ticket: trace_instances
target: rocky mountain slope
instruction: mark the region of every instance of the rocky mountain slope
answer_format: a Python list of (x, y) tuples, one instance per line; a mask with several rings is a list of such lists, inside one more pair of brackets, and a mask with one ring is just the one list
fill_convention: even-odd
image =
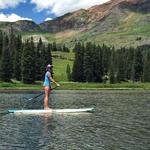
[(25, 20), (19, 20), (21, 21), (11, 22), (0, 22), (0, 29), (6, 31), (7, 31), (12, 27), (15, 31), (22, 32), (41, 32), (41, 30), (40, 26), (35, 23), (36, 22)]
[[(51, 32), (59, 32), (67, 29), (80, 30), (86, 30), (95, 27), (99, 26), (99, 30), (106, 30), (111, 27), (114, 27), (115, 24), (118, 25), (117, 22), (119, 22), (119, 20), (123, 20), (127, 17), (133, 12), (146, 13), (150, 12), (150, 1), (148, 0), (112, 0), (102, 5), (100, 5), (94, 6), (86, 10), (84, 9), (82, 9), (72, 13), (69, 13), (65, 15), (50, 21), (47, 21), (39, 25), (44, 31)], [(109, 19), (112, 18), (111, 20)]]
[(12, 26), (16, 31), (29, 33), (27, 34), (34, 33), (37, 35), (40, 34), (49, 41), (56, 41), (60, 43), (65, 42), (70, 45), (77, 41), (93, 41), (97, 43), (115, 44), (119, 44), (121, 46), (127, 45), (129, 46), (140, 45), (150, 43), (150, 0), (112, 0), (104, 4), (94, 6), (88, 9), (81, 9), (72, 13), (68, 13), (53, 20), (44, 22), (38, 25), (31, 21), (19, 21), (11, 23), (1, 22), (0, 25), (0, 29), (7, 31)]

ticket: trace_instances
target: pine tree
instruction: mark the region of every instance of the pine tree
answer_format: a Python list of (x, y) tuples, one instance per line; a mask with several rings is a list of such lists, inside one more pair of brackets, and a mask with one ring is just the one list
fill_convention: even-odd
[(3, 34), (1, 30), (0, 31), (0, 60), (1, 58), (3, 46)]
[(41, 76), (42, 77), (41, 71), (42, 65), (42, 59), (41, 55), (43, 48), (43, 43), (41, 38), (40, 37), (38, 44), (37, 42), (37, 46), (35, 52), (35, 63), (36, 61), (35, 65), (36, 69), (35, 72), (35, 76), (36, 80), (42, 80)]
[(109, 69), (110, 65), (111, 61), (110, 63), (111, 59), (111, 48), (106, 46), (107, 45), (104, 45), (101, 47), (102, 51), (102, 59), (103, 69), (103, 73), (104, 75), (108, 74)]
[(98, 45), (99, 46), (93, 45), (93, 49), (92, 60), (93, 68), (92, 66), (93, 70), (92, 73), (93, 71), (93, 77), (92, 81), (95, 82), (102, 82), (103, 71), (102, 58), (102, 50), (100, 46)]
[(33, 37), (31, 37), (30, 42), (30, 56), (32, 56), (31, 62), (32, 64), (32, 66), (30, 67), (32, 75), (32, 82), (34, 82), (36, 80), (35, 75), (35, 69), (36, 71), (35, 64), (36, 64), (35, 57), (35, 47), (33, 39)]
[(63, 51), (62, 48), (63, 47), (59, 44), (57, 47), (57, 51)]
[(18, 80), (21, 80), (21, 61), (22, 47), (22, 39), (20, 35), (19, 34), (16, 38), (16, 48), (14, 53), (14, 57), (13, 70), (13, 77)]
[(144, 59), (144, 63), (143, 76), (143, 82), (150, 82), (150, 49), (148, 49), (145, 55)]
[[(53, 65), (52, 60), (52, 53), (51, 55), (52, 45), (50, 44), (48, 44), (45, 50), (45, 64), (44, 62), (46, 68), (47, 63), (48, 64), (49, 64)], [(53, 77), (53, 68), (51, 68), (51, 74)]]
[(125, 61), (125, 77), (127, 80), (131, 80), (132, 72), (132, 65), (134, 57), (134, 48), (131, 47), (127, 49), (126, 47), (124, 58), (126, 58)]
[(138, 48), (134, 50), (134, 54), (132, 66), (132, 80), (135, 81), (141, 81), (143, 72), (143, 59), (142, 52), (140, 48), (138, 50)]
[(116, 75), (117, 82), (119, 82), (124, 81), (125, 77), (125, 60), (124, 53), (125, 55), (125, 50), (126, 49), (122, 48), (121, 49), (117, 51), (116, 56), (117, 54), (116, 58), (117, 56), (117, 77)]
[(69, 52), (69, 50), (64, 43), (63, 46), (62, 51), (65, 52)]
[(46, 57), (47, 59), (47, 55), (46, 51), (45, 46), (44, 44), (41, 50), (41, 68), (40, 73), (41, 77), (40, 77), (43, 81), (44, 77), (45, 76), (43, 76), (45, 72), (45, 70), (47, 63), (46, 65), (47, 62)]
[(112, 50), (111, 59), (110, 72), (109, 77), (110, 75), (110, 83), (113, 84), (115, 83), (115, 62), (114, 64), (115, 60), (114, 62), (115, 58), (115, 54), (114, 50)]
[(98, 68), (98, 64), (99, 60), (98, 59), (98, 55), (97, 51), (96, 46), (95, 44), (92, 44), (91, 51), (91, 55), (92, 53), (91, 58), (91, 64), (92, 66), (91, 67), (92, 77), (90, 82), (96, 82), (99, 76), (99, 74), (97, 73), (99, 69)]
[(92, 48), (93, 46), (91, 42), (87, 42), (89, 43), (86, 43), (86, 48), (84, 49), (86, 49), (84, 53), (84, 72), (85, 80), (88, 82), (92, 82), (93, 76), (93, 71), (92, 56), (92, 51), (93, 49)]
[(73, 81), (82, 82), (84, 81), (84, 76), (83, 63), (84, 59), (83, 61), (84, 57), (84, 47), (80, 42), (76, 44), (74, 49), (76, 49), (75, 52), (75, 58), (72, 71), (72, 77)]
[(9, 30), (9, 35), (8, 33), (9, 41), (9, 46), (10, 54), (11, 60), (10, 58), (11, 64), (10, 62), (11, 67), (11, 71), (13, 75), (14, 73), (13, 67), (15, 65), (13, 64), (14, 62), (14, 56), (16, 49), (16, 38), (14, 30), (12, 27), (12, 25)]
[(52, 46), (52, 50), (55, 51), (57, 51), (57, 46), (56, 42), (53, 42)]
[(71, 65), (67, 64), (66, 72), (68, 81), (71, 81), (71, 71), (70, 66)]
[(45, 64), (51, 64), (52, 66), (52, 56), (51, 51), (52, 49), (51, 44), (48, 44), (46, 50), (46, 56), (45, 60), (46, 60)]
[(22, 56), (22, 60), (21, 64), (22, 68), (22, 79), (23, 83), (31, 84), (32, 83), (35, 81), (35, 67), (34, 63), (35, 65), (34, 61), (35, 61), (34, 55), (35, 55), (32, 43), (32, 38), (30, 43), (29, 40), (26, 41), (24, 45)]
[(12, 71), (11, 66), (11, 60), (9, 47), (8, 42), (9, 44), (9, 40), (7, 35), (4, 35), (3, 42), (3, 47), (1, 59), (0, 68), (0, 77), (1, 81), (10, 82), (11, 80), (12, 74), (11, 69)]

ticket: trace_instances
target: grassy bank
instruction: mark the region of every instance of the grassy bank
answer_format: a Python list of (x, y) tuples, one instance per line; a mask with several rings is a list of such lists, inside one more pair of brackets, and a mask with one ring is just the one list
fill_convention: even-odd
[[(126, 89), (149, 89), (150, 91), (150, 83), (128, 83), (114, 84), (110, 84), (106, 83), (108, 84), (98, 83), (83, 83), (67, 82), (60, 82), (61, 86), (56, 89), (61, 90), (79, 90), (90, 89), (94, 90), (107, 89), (123, 89), (121, 90)], [(34, 84), (28, 85), (30, 84), (24, 84), (20, 82), (7, 83), (1, 82), (0, 83), (0, 90), (6, 90), (4, 89), (15, 90), (42, 90), (43, 86), (42, 88), (42, 82), (37, 82)]]

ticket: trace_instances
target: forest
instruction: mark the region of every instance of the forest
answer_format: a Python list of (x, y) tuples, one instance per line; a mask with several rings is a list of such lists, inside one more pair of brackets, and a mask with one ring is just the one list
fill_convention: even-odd
[(116, 48), (108, 46), (104, 45), (100, 46), (101, 45), (96, 45), (90, 42), (88, 42), (84, 44), (80, 42), (76, 44), (74, 49), (75, 53), (75, 59), (73, 67), (72, 75), (72, 79), (73, 81), (84, 82), (106, 82), (109, 80), (110, 83), (117, 83), (133, 81), (134, 82), (150, 82), (150, 45), (145, 45), (137, 47), (136, 48), (132, 47), (127, 48), (123, 47), (119, 49), (114, 49)]
[[(145, 45), (137, 47), (128, 47), (130, 48), (123, 47), (119, 49), (114, 49), (116, 48), (112, 46), (102, 45), (97, 45), (91, 42), (83, 43), (77, 42), (72, 50), (75, 55), (74, 63), (72, 69), (68, 64), (66, 67), (66, 71), (69, 81), (80, 82), (94, 82), (99, 83), (104, 82), (104, 83), (108, 82), (113, 84), (116, 83), (127, 82), (131, 81), (136, 82), (150, 82), (150, 45)], [(62, 46), (54, 42), (52, 43), (43, 43), (40, 37), (38, 43), (35, 43), (32, 37), (23, 41), (21, 35), (15, 34), (12, 28), (9, 33), (7, 33), (0, 31), (0, 81), (9, 82), (13, 79), (15, 79), (24, 83), (31, 84), (37, 81), (43, 80), (43, 76), (45, 71), (45, 67), (48, 63), (53, 64), (51, 51), (56, 51), (69, 52), (70, 50), (63, 44)]]

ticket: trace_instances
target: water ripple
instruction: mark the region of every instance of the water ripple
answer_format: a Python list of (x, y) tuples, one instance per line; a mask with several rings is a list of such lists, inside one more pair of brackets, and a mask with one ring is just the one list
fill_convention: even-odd
[[(73, 114), (35, 115), (18, 115), (10, 114), (4, 115), (0, 114), (0, 150), (40, 150), (88, 150), (150, 150), (150, 120), (149, 122), (150, 110), (149, 108), (150, 104), (150, 91), (86, 91), (82, 91), (58, 91), (53, 94), (52, 97), (53, 102), (52, 103), (54, 108), (74, 108), (91, 107), (95, 107), (94, 113)], [(0, 111), (12, 108), (21, 108), (22, 104), (27, 101), (21, 97), (31, 98), (34, 94), (0, 94)], [(29, 103), (25, 108), (37, 108), (39, 109), (43, 107), (43, 103), (41, 100), (42, 98), (33, 103)]]

